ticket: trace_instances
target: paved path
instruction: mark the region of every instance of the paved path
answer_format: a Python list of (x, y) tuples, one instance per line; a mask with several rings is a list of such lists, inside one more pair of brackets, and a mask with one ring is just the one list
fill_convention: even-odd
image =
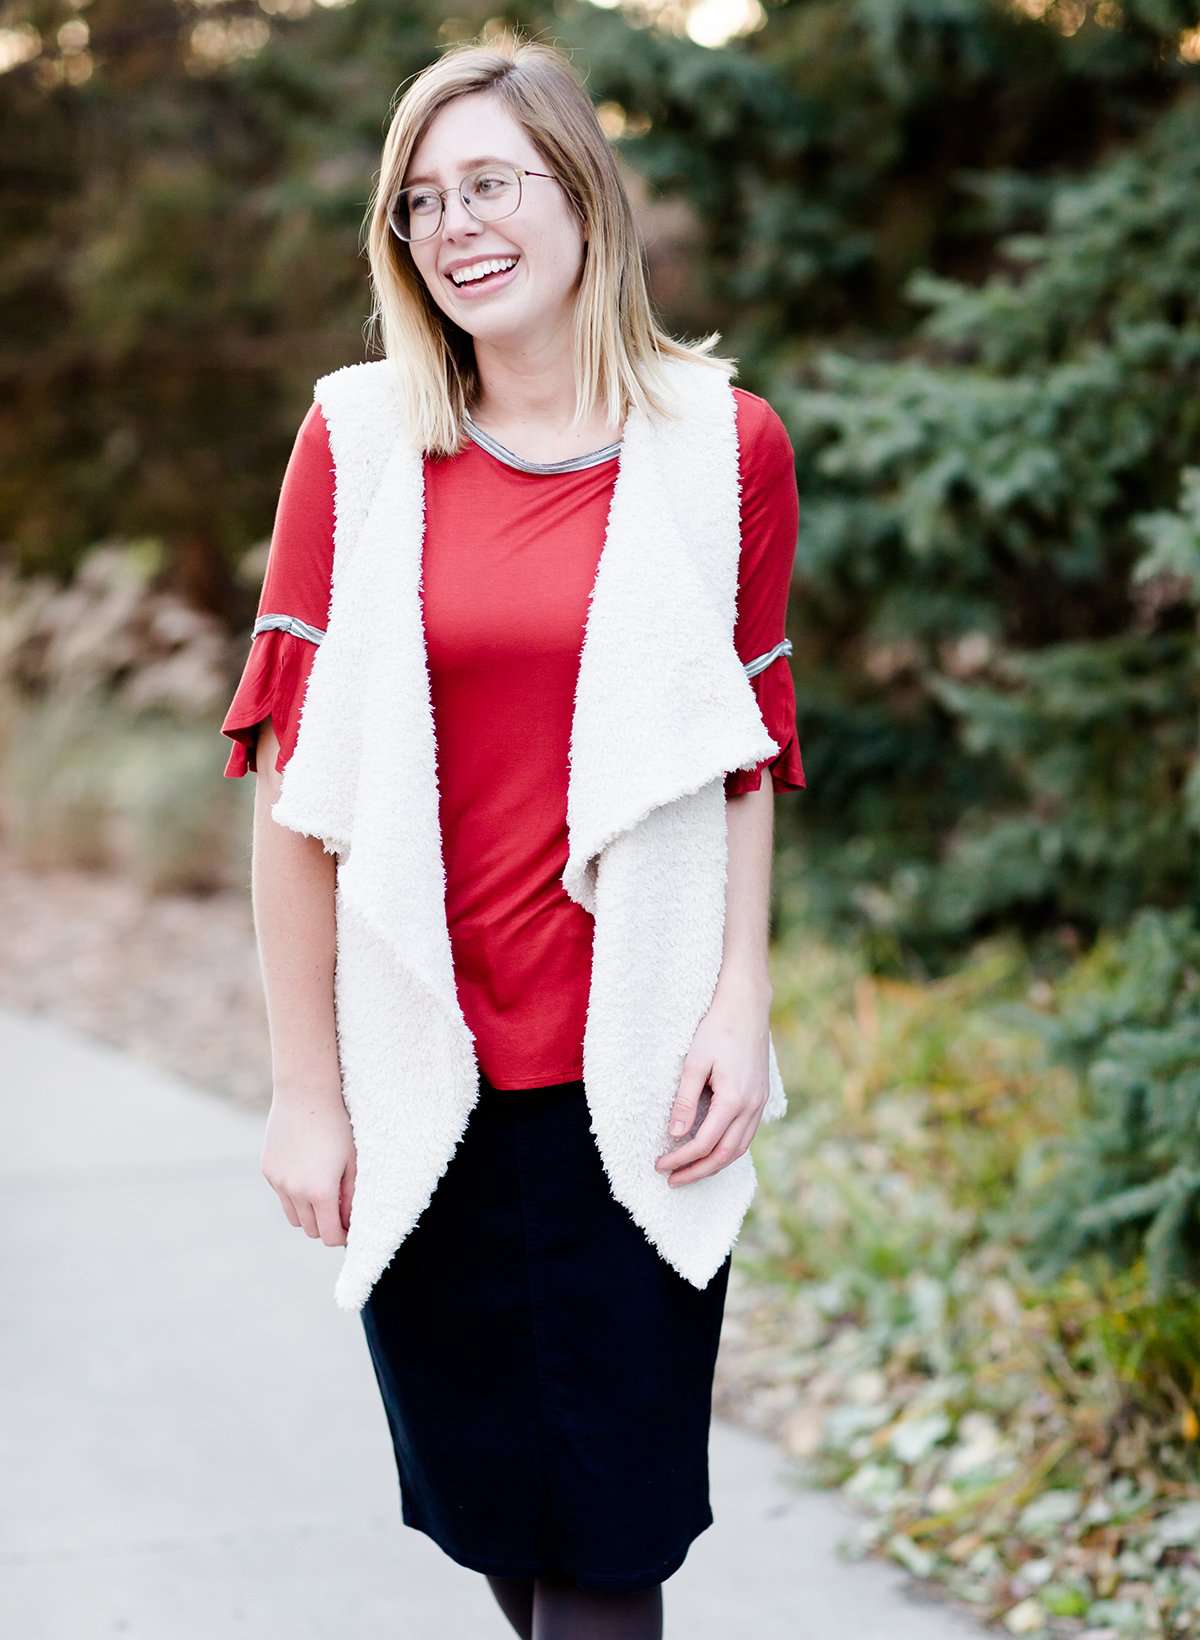
[[(263, 1121), (56, 1026), (0, 1014), (0, 1214), (0, 1476), (0, 1633), (26, 1640), (234, 1640), (443, 1640), (513, 1640), (481, 1577), (450, 1562), (434, 1544), (401, 1522), (392, 1454), (358, 1316), (336, 1309), (331, 1292), (341, 1255), (291, 1228), (257, 1167)], [(849, 1519), (830, 1496), (797, 1491), (770, 1445), (718, 1422), (711, 1449), (715, 1521), (666, 1587), (667, 1637), (691, 1640), (958, 1640), (979, 1632), (939, 1604), (915, 1599), (898, 1568), (840, 1561), (834, 1548)]]

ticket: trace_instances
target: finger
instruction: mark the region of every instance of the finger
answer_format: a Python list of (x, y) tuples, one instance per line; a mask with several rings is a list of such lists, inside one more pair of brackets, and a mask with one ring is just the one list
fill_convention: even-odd
[(668, 1182), (673, 1185), (688, 1183), (721, 1170), (748, 1150), (759, 1125), (766, 1098), (762, 1097), (731, 1122), (720, 1142), (708, 1156), (695, 1163), (671, 1172)]
[(276, 1194), (290, 1223), (295, 1227), (301, 1227), (301, 1222), (289, 1193), (285, 1190), (272, 1183), (272, 1188)]
[(339, 1206), (341, 1221), (344, 1231), (349, 1233), (356, 1176), (356, 1164), (353, 1158), (344, 1173), (340, 1195)]
[(670, 1187), (675, 1188), (718, 1173), (745, 1154), (745, 1148), (740, 1140), (734, 1138), (734, 1128), (731, 1127), (707, 1156), (670, 1174), (667, 1181)]
[(694, 1124), (701, 1095), (707, 1083), (711, 1066), (685, 1060), (677, 1093), (672, 1106), (669, 1121), (669, 1131), (673, 1137), (687, 1133)]
[(707, 1114), (695, 1136), (660, 1158), (656, 1165), (662, 1171), (670, 1173), (708, 1155), (722, 1138), (731, 1122), (742, 1112), (740, 1102), (725, 1100), (715, 1093)]
[(765, 1106), (765, 1099), (749, 1108), (741, 1120), (733, 1123), (726, 1137), (742, 1150), (748, 1149), (754, 1137), (760, 1122), (762, 1110)]
[(341, 1222), (340, 1209), (340, 1180), (339, 1188), (328, 1195), (316, 1198), (313, 1204), (314, 1212), (319, 1229), (320, 1239), (328, 1246), (344, 1245), (345, 1233)]

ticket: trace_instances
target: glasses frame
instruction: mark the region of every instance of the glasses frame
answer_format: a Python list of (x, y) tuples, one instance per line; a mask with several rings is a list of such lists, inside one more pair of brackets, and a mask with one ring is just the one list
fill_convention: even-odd
[[(463, 176), (457, 183), (438, 190), (427, 184), (416, 184), (397, 190), (390, 201), (387, 212), (388, 226), (399, 241), (406, 244), (421, 243), (436, 236), (444, 224), (445, 195), (457, 189), (465, 209), (478, 221), (489, 222), (504, 220), (519, 210), (523, 197), (523, 179), (530, 176), (558, 180), (555, 176), (526, 168), (507, 161), (492, 161)], [(517, 176), (517, 198), (512, 210), (501, 215), (484, 218), (477, 215), (463, 192), (464, 184), (474, 177), (501, 166)], [(394, 217), (397, 203), (404, 194), (419, 190), (436, 193), (439, 199), (439, 214), (436, 226), (428, 234), (424, 234), (415, 240), (405, 237), (396, 227)]]

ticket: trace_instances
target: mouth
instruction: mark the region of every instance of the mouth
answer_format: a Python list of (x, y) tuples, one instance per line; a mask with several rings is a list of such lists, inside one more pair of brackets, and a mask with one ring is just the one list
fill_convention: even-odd
[(445, 277), (457, 295), (470, 298), (498, 289), (513, 280), (521, 262), (519, 255), (510, 267), (501, 271), (490, 273), (460, 285), (448, 273)]

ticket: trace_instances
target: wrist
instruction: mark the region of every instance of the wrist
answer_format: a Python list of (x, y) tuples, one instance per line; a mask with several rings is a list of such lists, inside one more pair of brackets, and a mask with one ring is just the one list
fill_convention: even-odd
[(317, 1076), (310, 1071), (305, 1073), (274, 1074), (272, 1084), (272, 1102), (288, 1108), (312, 1109), (343, 1104), (340, 1073), (334, 1072)]
[(774, 993), (769, 969), (764, 963), (733, 963), (725, 962), (718, 977), (717, 992), (718, 997), (735, 999), (740, 1006), (760, 1007), (770, 1011)]

